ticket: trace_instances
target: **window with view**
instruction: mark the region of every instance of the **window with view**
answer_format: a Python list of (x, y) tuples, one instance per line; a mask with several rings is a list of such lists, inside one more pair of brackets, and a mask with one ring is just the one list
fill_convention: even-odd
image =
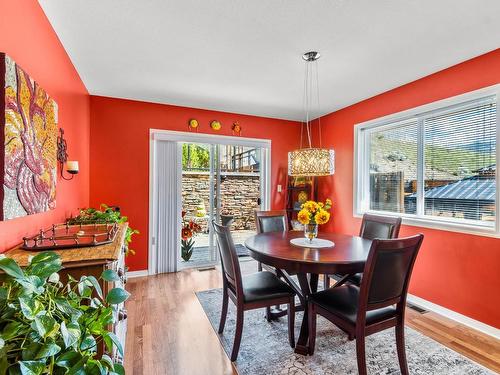
[(357, 126), (357, 184), (355, 197), (355, 209), (358, 214), (369, 211), (392, 213), (415, 219), (480, 227), (495, 227), (497, 206), (496, 197), (497, 184), (496, 173), (497, 147), (497, 95), (488, 95), (483, 97), (467, 98), (440, 106), (436, 103), (405, 112), (401, 114)]

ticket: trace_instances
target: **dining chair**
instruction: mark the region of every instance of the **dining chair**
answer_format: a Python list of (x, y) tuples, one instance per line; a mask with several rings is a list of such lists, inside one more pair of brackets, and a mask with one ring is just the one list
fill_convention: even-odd
[[(287, 213), (286, 210), (255, 210), (255, 219), (256, 229), (257, 233), (280, 232), (285, 232), (289, 230)], [(271, 266), (258, 262), (257, 265), (259, 272), (264, 270), (272, 273), (278, 276), (279, 275), (275, 268)], [(272, 321), (271, 314), (271, 307), (266, 307), (266, 317), (268, 321)], [(280, 306), (275, 307), (279, 310)]]
[[(360, 237), (372, 240), (376, 238), (381, 239), (391, 239), (398, 238), (402, 220), (401, 217), (394, 217), (370, 214), (364, 214), (361, 225), (359, 235)], [(348, 275), (336, 274), (324, 276), (324, 289), (330, 288), (330, 278), (337, 282), (332, 287), (337, 287), (342, 285), (347, 282), (359, 286), (361, 285), (362, 273), (356, 273), (358, 274)]]
[[(278, 232), (284, 232), (288, 231), (288, 223), (287, 214), (286, 210), (270, 210), (266, 211), (260, 210), (255, 210), (255, 221), (256, 229), (257, 233)], [(274, 268), (264, 265), (260, 262), (258, 262), (258, 270), (262, 271), (263, 268), (271, 272), (275, 273)]]
[(308, 302), (309, 353), (314, 354), (316, 335), (316, 325), (317, 313), (335, 324), (348, 335), (349, 340), (356, 339), (356, 348), (358, 371), (360, 375), (367, 375), (365, 352), (365, 337), (395, 326), (397, 353), (402, 375), (408, 374), (404, 340), (404, 321), (406, 301), (409, 282), (416, 257), (423, 239), (423, 235), (419, 234), (412, 237), (397, 239), (382, 240), (378, 239), (373, 240), (365, 266), (360, 287), (350, 284), (346, 284), (339, 287), (327, 289), (311, 295)]
[(211, 221), (216, 238), (221, 260), (223, 280), (223, 301), (220, 322), (218, 331), (221, 335), (224, 329), (228, 308), (228, 302), (230, 298), (237, 308), (235, 336), (231, 356), (231, 361), (236, 361), (238, 354), (242, 335), (244, 316), (244, 311), (267, 307), (278, 304), (288, 304), (288, 337), (290, 346), (294, 349), (295, 343), (294, 331), (295, 315), (295, 293), (291, 287), (271, 272), (263, 271), (242, 277), (239, 261), (231, 233), (229, 228)]

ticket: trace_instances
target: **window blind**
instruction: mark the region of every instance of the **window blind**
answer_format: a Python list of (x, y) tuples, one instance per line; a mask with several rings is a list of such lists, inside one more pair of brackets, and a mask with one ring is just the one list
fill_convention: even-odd
[(363, 144), (367, 149), (364, 157), (359, 160), (364, 164), (359, 169), (363, 171), (363, 193), (359, 196), (367, 196), (369, 200), (363, 200), (365, 209), (373, 211), (382, 211), (416, 216), (422, 218), (457, 222), (484, 227), (494, 227), (496, 220), (496, 183), (497, 97), (494, 95), (415, 114), (408, 118), (369, 127), (363, 134)]
[(418, 124), (416, 120), (408, 122), (394, 124), (387, 128), (371, 132), (369, 145), (370, 149), (370, 210), (384, 211), (415, 214), (416, 206), (414, 201), (410, 202), (405, 201), (405, 197), (417, 191), (417, 178)]
[(437, 112), (423, 120), (424, 143), (424, 163), (425, 167), (424, 182), (424, 215), (479, 221), (484, 223), (493, 225), (495, 220), (496, 172), (496, 101), (490, 99), (471, 105), (466, 105), (441, 113)]

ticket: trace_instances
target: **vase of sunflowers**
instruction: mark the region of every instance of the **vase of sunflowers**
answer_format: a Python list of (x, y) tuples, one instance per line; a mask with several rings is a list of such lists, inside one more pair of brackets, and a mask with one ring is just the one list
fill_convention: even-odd
[(201, 226), (195, 222), (191, 219), (186, 219), (186, 212), (182, 210), (182, 218), (181, 241), (181, 257), (185, 262), (189, 261), (192, 255), (195, 241), (194, 241), (193, 237), (202, 230)]
[(332, 206), (332, 203), (330, 199), (326, 199), (325, 202), (307, 201), (301, 205), (301, 209), (298, 214), (298, 221), (304, 225), (304, 234), (305, 238), (309, 240), (310, 243), (317, 237), (318, 233), (318, 226), (324, 224), (328, 222), (330, 218), (330, 213), (329, 211)]

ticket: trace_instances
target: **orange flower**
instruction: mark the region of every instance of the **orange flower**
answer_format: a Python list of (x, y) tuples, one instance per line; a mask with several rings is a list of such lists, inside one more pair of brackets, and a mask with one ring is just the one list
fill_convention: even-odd
[(316, 214), (314, 218), (316, 223), (322, 225), (320, 224), (324, 224), (328, 222), (330, 217), (330, 213), (325, 210), (319, 210)]
[(185, 240), (186, 240), (192, 237), (192, 231), (188, 228), (183, 228), (181, 234), (182, 239)]
[(305, 225), (309, 224), (310, 220), (310, 214), (308, 210), (307, 209), (303, 209), (301, 210), (300, 210), (297, 217), (300, 223), (304, 225)]

